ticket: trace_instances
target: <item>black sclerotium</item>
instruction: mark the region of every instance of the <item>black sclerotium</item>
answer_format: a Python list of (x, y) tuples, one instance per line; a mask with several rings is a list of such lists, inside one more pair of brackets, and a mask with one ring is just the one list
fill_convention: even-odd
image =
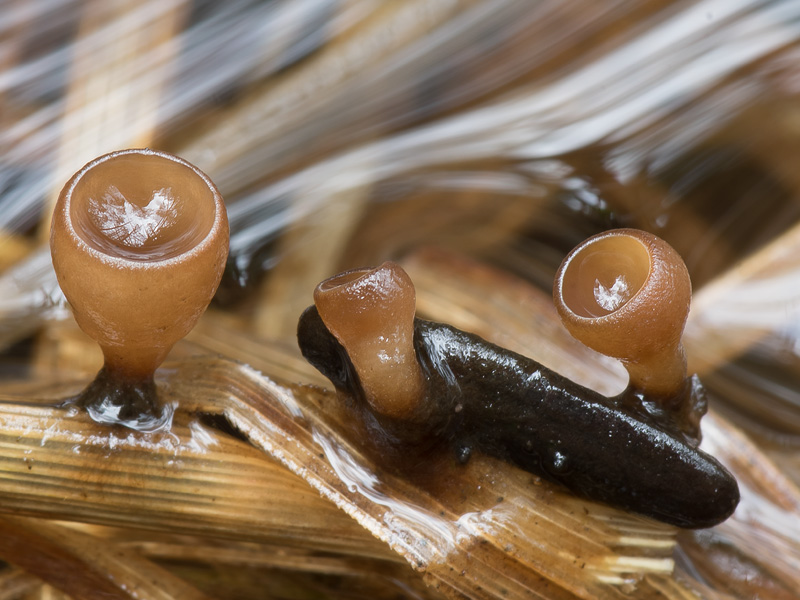
[(306, 359), (350, 397), (372, 423), (369, 428), (396, 444), (432, 444), (431, 437), (451, 446), (458, 460), (466, 461), (474, 450), (507, 460), (532, 473), (561, 484), (578, 495), (682, 527), (697, 528), (714, 526), (732, 514), (740, 498), (736, 480), (715, 458), (697, 448), (699, 416), (706, 406), (698, 383), (690, 380), (687, 393), (700, 399), (688, 409), (679, 407), (672, 413), (666, 412), (630, 390), (612, 399), (580, 386), (530, 359), (447, 325), (415, 319), (415, 349), (429, 387), (412, 425), (368, 412), (355, 372), (343, 348), (326, 328), (313, 305), (302, 314), (298, 330), (299, 345)]

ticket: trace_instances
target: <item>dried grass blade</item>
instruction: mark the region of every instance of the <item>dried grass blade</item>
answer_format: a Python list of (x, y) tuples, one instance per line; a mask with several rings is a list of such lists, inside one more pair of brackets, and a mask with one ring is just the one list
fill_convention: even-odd
[(794, 226), (740, 263), (697, 291), (694, 295), (684, 340), (691, 369), (701, 374), (731, 361), (767, 335), (780, 332), (798, 321), (800, 266), (797, 259), (800, 248), (800, 226)]
[(674, 529), (581, 500), (543, 482), (531, 482), (531, 476), (508, 465), (487, 459), (475, 459), (466, 469), (455, 468), (445, 476), (458, 498), (428, 493), (382, 470), (345, 436), (345, 427), (327, 407), (338, 401), (333, 394), (316, 389), (279, 386), (245, 366), (219, 361), (194, 361), (183, 366), (169, 382), (171, 387), (196, 401), (195, 411), (223, 414), (256, 445), (278, 459), (419, 570), (423, 570), (429, 584), (449, 595), (463, 594), (471, 598), (523, 598), (538, 594), (548, 598), (572, 598), (623, 597), (619, 585), (643, 572), (671, 572)]
[(0, 572), (0, 600), (17, 600), (25, 595), (30, 593), (42, 585), (39, 579), (17, 568), (6, 568)]
[(710, 413), (704, 421), (704, 447), (720, 459), (737, 478), (742, 494), (740, 506), (732, 517), (713, 530), (732, 545), (738, 553), (746, 557), (768, 574), (766, 583), (772, 578), (788, 589), (800, 590), (800, 488), (786, 477), (774, 463), (745, 434), (716, 413)]
[(62, 526), (33, 519), (6, 516), (0, 518), (0, 554), (4, 558), (72, 596), (84, 600), (133, 599), (142, 600), (210, 600), (206, 596), (158, 566), (138, 556), (135, 552), (106, 543), (94, 537)]
[[(179, 411), (171, 432), (151, 435), (97, 425), (82, 414), (47, 406), (0, 403), (0, 512), (206, 536), (214, 536), (315, 548), (350, 554), (392, 558), (391, 554), (350, 520), (284, 468), (248, 445), (203, 425), (198, 419)], [(33, 386), (28, 386), (28, 397), (34, 397)]]

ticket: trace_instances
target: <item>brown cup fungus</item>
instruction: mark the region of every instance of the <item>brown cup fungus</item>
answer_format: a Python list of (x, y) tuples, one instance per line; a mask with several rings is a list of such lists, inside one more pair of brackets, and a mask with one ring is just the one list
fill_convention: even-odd
[(554, 291), (555, 305), (565, 326), (574, 337), (592, 349), (620, 360), (628, 370), (631, 388), (652, 397), (670, 397), (680, 392), (686, 380), (686, 357), (680, 341), (691, 301), (691, 284), (687, 270), (679, 254), (664, 241), (650, 233), (631, 229), (618, 229), (605, 232), (588, 239), (574, 249), (563, 262), (556, 276)]
[(367, 400), (376, 412), (394, 418), (406, 418), (414, 411), (424, 392), (424, 379), (417, 361), (414, 346), (415, 289), (406, 272), (395, 263), (386, 262), (377, 268), (347, 271), (321, 282), (314, 291), (314, 301), (320, 316), (325, 325), (346, 351), (355, 370)]
[(216, 292), (227, 257), (229, 236), (227, 216), (222, 198), (211, 180), (195, 166), (171, 154), (144, 149), (117, 151), (95, 159), (75, 174), (61, 191), (54, 213), (51, 232), (52, 259), (59, 282), (80, 327), (101, 346), (105, 360), (103, 369), (78, 399), (96, 419), (146, 429), (162, 425), (167, 415), (156, 399), (154, 373), (174, 344), (191, 330)]

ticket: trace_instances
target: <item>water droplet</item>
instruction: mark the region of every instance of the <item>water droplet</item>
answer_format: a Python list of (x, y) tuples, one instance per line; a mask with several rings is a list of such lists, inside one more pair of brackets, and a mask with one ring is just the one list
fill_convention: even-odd
[(550, 468), (554, 473), (561, 474), (567, 472), (570, 468), (569, 460), (567, 454), (559, 450), (555, 450), (551, 453), (550, 460)]

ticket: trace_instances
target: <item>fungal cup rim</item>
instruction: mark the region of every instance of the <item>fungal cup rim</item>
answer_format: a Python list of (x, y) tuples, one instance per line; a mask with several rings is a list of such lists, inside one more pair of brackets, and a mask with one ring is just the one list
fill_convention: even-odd
[(365, 267), (352, 269), (339, 273), (328, 278), (319, 283), (315, 288), (315, 292), (322, 293), (332, 292), (344, 285), (352, 283), (370, 275), (382, 268), (383, 264), (378, 267), (371, 268)]
[[(564, 313), (573, 322), (585, 324), (594, 323), (603, 323), (623, 320), (628, 313), (635, 312), (641, 312), (643, 303), (649, 303), (650, 301), (643, 292), (648, 286), (654, 275), (656, 263), (653, 258), (653, 254), (656, 249), (646, 233), (639, 230), (627, 228), (619, 228), (605, 231), (586, 239), (573, 249), (559, 268), (555, 282), (555, 293), (558, 300), (556, 304), (558, 309)], [(598, 316), (584, 316), (574, 311), (572, 307), (564, 299), (564, 279), (573, 261), (582, 255), (584, 250), (595, 243), (605, 240), (611, 237), (625, 237), (640, 244), (645, 251), (648, 261), (648, 272), (641, 286), (636, 291), (623, 305), (607, 314)]]
[[(208, 250), (212, 246), (227, 223), (227, 214), (222, 196), (208, 175), (189, 162), (176, 155), (148, 148), (135, 148), (115, 151), (103, 155), (92, 160), (75, 173), (61, 192), (65, 227), (67, 233), (83, 252), (106, 264), (128, 270), (148, 270), (169, 268), (174, 265), (188, 260)], [(130, 154), (154, 156), (174, 162), (188, 168), (203, 181), (211, 192), (214, 202), (214, 217), (209, 231), (197, 244), (185, 251), (171, 257), (143, 260), (136, 260), (103, 252), (89, 244), (74, 228), (70, 212), (73, 191), (78, 184), (91, 169), (109, 160)]]

